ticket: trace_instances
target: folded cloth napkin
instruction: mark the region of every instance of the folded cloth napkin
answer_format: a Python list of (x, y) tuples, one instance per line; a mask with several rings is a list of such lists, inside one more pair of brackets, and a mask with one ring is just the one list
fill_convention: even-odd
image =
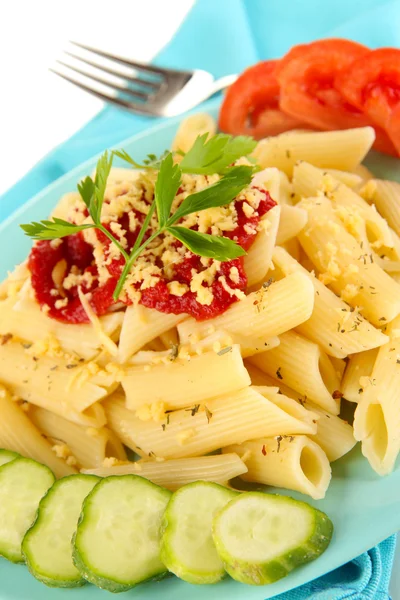
[[(263, 58), (279, 57), (294, 44), (324, 37), (348, 37), (373, 47), (386, 46), (400, 46), (400, 0), (325, 0), (322, 7), (320, 0), (291, 0), (290, 4), (271, 0), (198, 0), (172, 41), (157, 57), (158, 64), (180, 68), (203, 68), (218, 76), (241, 71), (247, 66)], [(0, 198), (0, 220), (7, 216), (45, 186), (88, 158), (157, 123), (160, 120), (137, 116), (107, 107), (77, 133), (49, 154), (15, 185)], [(279, 600), (382, 600), (388, 598), (388, 588), (395, 547), (394, 536), (353, 561), (331, 573), (291, 592), (278, 596)]]

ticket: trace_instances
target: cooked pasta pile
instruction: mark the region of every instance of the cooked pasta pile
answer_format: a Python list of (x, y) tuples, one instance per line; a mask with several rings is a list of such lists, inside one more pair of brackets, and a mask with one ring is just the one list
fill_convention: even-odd
[[(318, 133), (296, 131), (260, 141), (254, 154), (262, 169), (253, 178), (254, 187), (267, 190), (277, 205), (264, 215), (254, 242), (243, 261), (248, 283), (246, 294), (228, 287), (237, 298), (226, 311), (214, 318), (200, 321), (183, 314), (167, 314), (134, 302), (99, 317), (88, 312), (91, 323), (71, 324), (51, 319), (34, 299), (27, 264), (18, 266), (0, 288), (0, 415), (0, 446), (47, 464), (59, 477), (78, 471), (102, 475), (136, 473), (171, 489), (200, 479), (224, 483), (240, 475), (244, 480), (296, 490), (317, 499), (324, 497), (331, 477), (330, 463), (344, 456), (361, 440), (362, 451), (376, 472), (383, 475), (391, 472), (400, 449), (400, 184), (377, 180), (360, 164), (374, 141), (374, 131), (368, 127), (346, 131)], [(181, 123), (173, 148), (187, 150), (198, 135), (216, 128), (209, 115), (197, 115)], [(115, 204), (134, 186), (139, 174), (131, 170), (114, 168), (107, 184)], [(342, 398), (357, 405), (353, 425), (339, 417)], [(76, 194), (68, 194), (58, 205), (53, 214), (64, 219), (76, 201)], [(127, 461), (126, 447), (141, 457), (137, 462)], [(197, 297), (211, 292), (204, 278)], [(141, 277), (142, 286), (151, 286), (151, 274)]]

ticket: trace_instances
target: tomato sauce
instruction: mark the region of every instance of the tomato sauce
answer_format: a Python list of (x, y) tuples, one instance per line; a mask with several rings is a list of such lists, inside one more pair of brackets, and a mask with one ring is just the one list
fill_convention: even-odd
[[(116, 304), (113, 298), (113, 293), (124, 265), (123, 257), (111, 261), (107, 267), (110, 276), (103, 285), (99, 285), (97, 268), (93, 254), (93, 247), (85, 241), (82, 231), (56, 241), (41, 240), (32, 248), (28, 263), (32, 284), (37, 301), (49, 316), (60, 321), (73, 324), (90, 322), (80, 301), (77, 285), (62, 286), (66, 277), (78, 269), (79, 275), (88, 274), (87, 282), (81, 283), (81, 289), (86, 295), (93, 312), (99, 316), (108, 312)], [(188, 291), (181, 296), (172, 295), (166, 285), (171, 281), (176, 281), (189, 287), (194, 273), (199, 273), (205, 269), (199, 256), (195, 255), (188, 250), (182, 261), (175, 265), (171, 277), (160, 276), (155, 286), (140, 290), (140, 304), (161, 312), (177, 314), (186, 313), (199, 320), (212, 318), (224, 312), (237, 298), (226, 290), (219, 278), (224, 277), (229, 288), (244, 291), (248, 285), (242, 257), (221, 263), (211, 286), (213, 297), (211, 304), (207, 305), (202, 304), (197, 300), (196, 293)], [(225, 233), (226, 237), (233, 239), (247, 251), (258, 234), (252, 232), (247, 226), (255, 230), (262, 216), (277, 204), (265, 190), (256, 214), (248, 218), (243, 211), (243, 201), (237, 199), (235, 206), (237, 213), (237, 225), (234, 230)], [(129, 218), (126, 212), (118, 221), (126, 233), (129, 250), (134, 244), (139, 228), (133, 233), (129, 231)], [(103, 246), (106, 258), (111, 242), (103, 233), (96, 230), (96, 234)], [(61, 282), (56, 286), (53, 276), (54, 271), (61, 263), (63, 269)], [(236, 267), (234, 281), (231, 276), (232, 267)], [(140, 223), (143, 218), (143, 214), (135, 213)], [(181, 247), (181, 243), (176, 239), (175, 248)], [(131, 304), (130, 300), (125, 298), (124, 303)]]

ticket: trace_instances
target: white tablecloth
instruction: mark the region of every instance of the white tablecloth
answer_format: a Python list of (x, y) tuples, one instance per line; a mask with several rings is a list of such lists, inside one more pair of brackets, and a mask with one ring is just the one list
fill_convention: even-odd
[[(15, 182), (45, 154), (60, 142), (69, 137), (102, 108), (102, 102), (57, 77), (47, 70), (68, 45), (68, 40), (79, 41), (142, 60), (150, 60), (170, 38), (191, 6), (193, 0), (89, 0), (57, 0), (14, 0), (3, 6), (2, 17), (3, 28), (0, 38), (0, 78), (2, 92), (0, 98), (0, 162), (1, 166), (0, 194)], [(397, 553), (392, 579), (391, 592), (394, 600), (400, 600), (400, 547)]]

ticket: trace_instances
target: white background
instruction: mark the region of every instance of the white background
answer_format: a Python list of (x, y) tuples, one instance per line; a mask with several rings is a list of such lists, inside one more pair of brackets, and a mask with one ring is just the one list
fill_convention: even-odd
[(1, 166), (0, 194), (8, 188), (53, 147), (69, 137), (101, 109), (102, 102), (51, 73), (48, 69), (56, 65), (56, 59), (62, 59), (62, 50), (68, 48), (68, 40), (78, 41), (139, 60), (148, 61), (166, 44), (192, 5), (192, 0), (10, 0), (4, 3), (1, 16), (0, 43), (0, 159)]
[[(48, 68), (55, 65), (56, 58), (61, 58), (63, 49), (68, 48), (68, 40), (78, 41), (139, 60), (149, 60), (166, 44), (192, 5), (193, 0), (14, 0), (4, 3), (1, 19), (0, 46), (0, 142), (0, 162), (2, 166), (0, 181), (0, 194), (14, 183), (46, 153), (58, 144), (69, 137), (102, 108), (102, 102), (85, 93), (49, 72)], [(399, 548), (393, 572), (391, 591), (394, 600), (400, 600), (400, 552)]]

